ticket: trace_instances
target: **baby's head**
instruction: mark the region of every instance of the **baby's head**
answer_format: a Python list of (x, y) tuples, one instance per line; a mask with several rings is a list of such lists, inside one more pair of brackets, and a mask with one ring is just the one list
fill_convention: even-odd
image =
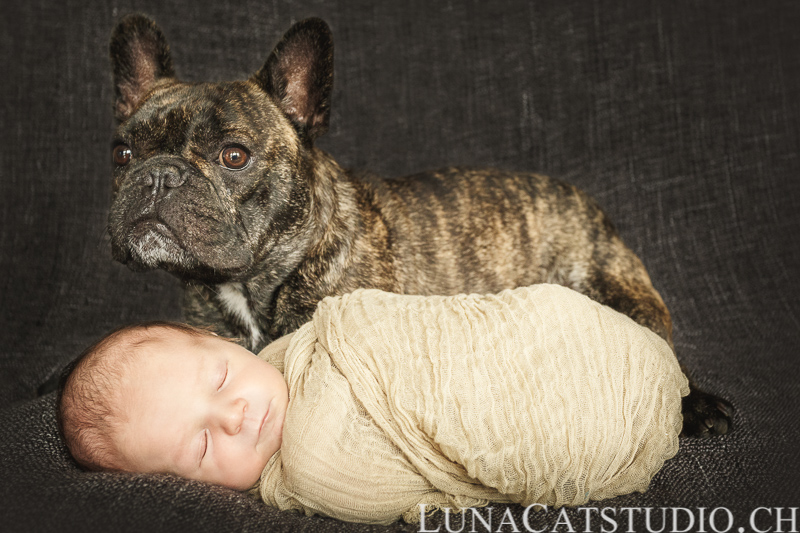
[(182, 324), (158, 322), (124, 327), (110, 334), (89, 348), (68, 367), (58, 395), (58, 424), (68, 448), (77, 462), (89, 470), (146, 473), (168, 473), (242, 490), (248, 489), (256, 483), (271, 456), (280, 448), (284, 418), (288, 402), (288, 387), (279, 371), (241, 346), (207, 332)]

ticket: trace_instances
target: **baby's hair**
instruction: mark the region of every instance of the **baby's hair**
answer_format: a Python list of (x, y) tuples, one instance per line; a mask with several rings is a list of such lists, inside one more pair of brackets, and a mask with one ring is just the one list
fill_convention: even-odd
[(74, 460), (85, 469), (93, 471), (125, 471), (125, 466), (112, 436), (125, 421), (125, 415), (119, 407), (120, 385), (127, 369), (137, 362), (137, 349), (159, 338), (149, 333), (160, 330), (170, 330), (184, 333), (198, 339), (214, 334), (208, 331), (185, 324), (165, 321), (150, 321), (120, 327), (105, 336), (85, 350), (65, 368), (60, 377), (56, 403), (58, 428)]

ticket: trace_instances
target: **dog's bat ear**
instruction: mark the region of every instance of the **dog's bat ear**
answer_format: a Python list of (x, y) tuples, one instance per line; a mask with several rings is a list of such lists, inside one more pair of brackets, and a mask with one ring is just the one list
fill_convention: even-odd
[(112, 33), (110, 44), (110, 55), (112, 63), (115, 92), (115, 116), (117, 120), (123, 121), (130, 117), (142, 99), (159, 79), (174, 77), (174, 71), (168, 43), (161, 30), (154, 21), (143, 15), (131, 14), (122, 18)]
[(309, 143), (327, 131), (329, 118), (330, 102), (333, 83), (333, 43), (331, 31), (326, 23), (318, 18), (310, 18), (294, 24), (276, 46), (263, 67), (254, 76), (255, 81), (269, 94), (284, 113), (291, 121), (303, 141)]

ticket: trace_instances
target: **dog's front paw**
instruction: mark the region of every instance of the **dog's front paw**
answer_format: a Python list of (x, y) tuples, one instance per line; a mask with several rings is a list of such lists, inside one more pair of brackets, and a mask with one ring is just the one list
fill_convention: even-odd
[(692, 388), (689, 395), (683, 398), (682, 403), (683, 420), (682, 437), (692, 437), (703, 438), (727, 434), (732, 428), (733, 407), (730, 403), (723, 399), (708, 393)]

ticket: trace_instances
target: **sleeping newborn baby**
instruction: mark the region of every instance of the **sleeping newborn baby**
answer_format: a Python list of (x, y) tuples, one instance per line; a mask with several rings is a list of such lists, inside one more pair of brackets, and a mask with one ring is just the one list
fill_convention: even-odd
[(387, 524), (399, 518), (418, 522), (420, 509), (476, 507), (492, 501), (556, 506), (575, 505), (646, 489), (658, 469), (677, 452), (681, 420), (681, 397), (688, 394), (688, 383), (666, 341), (629, 318), (560, 285), (536, 285), (491, 295), (405, 296), (368, 289), (321, 301), (310, 323), (269, 345), (257, 356), (228, 340), (182, 324), (156, 323), (121, 328), (87, 350), (72, 364), (58, 397), (59, 425), (72, 456), (86, 469), (143, 473), (168, 473), (251, 492), (279, 509), (295, 509), (351, 521)]

